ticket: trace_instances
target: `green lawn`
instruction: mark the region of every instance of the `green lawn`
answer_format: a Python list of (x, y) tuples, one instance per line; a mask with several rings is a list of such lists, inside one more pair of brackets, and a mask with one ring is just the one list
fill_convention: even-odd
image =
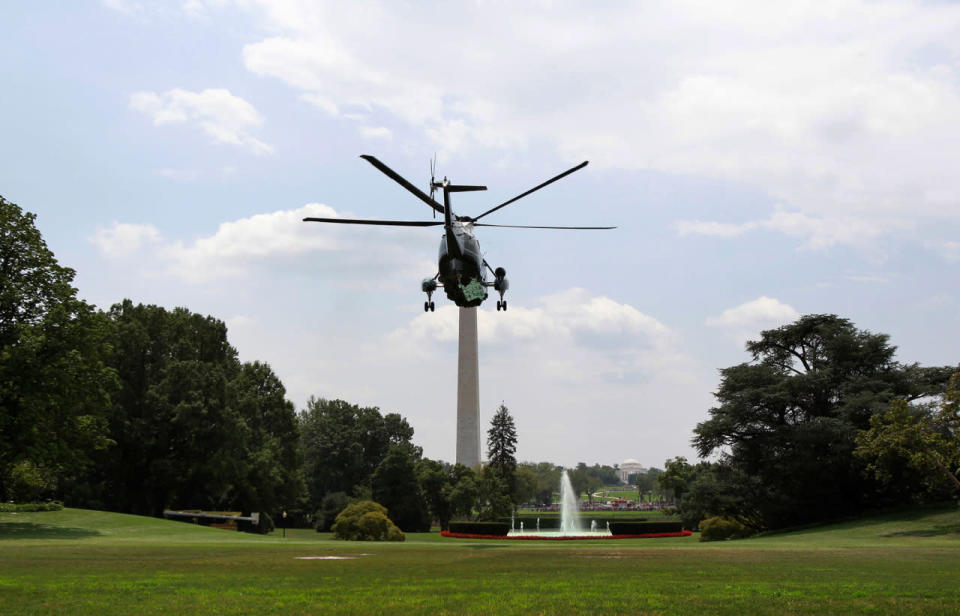
[[(960, 601), (960, 513), (954, 508), (893, 514), (821, 528), (723, 543), (698, 543), (695, 537), (646, 540), (535, 542), (442, 539), (437, 534), (409, 535), (407, 543), (345, 543), (311, 531), (289, 530), (286, 539), (277, 536), (261, 537), (147, 518), (69, 509), (59, 512), (0, 514), (0, 614), (205, 613), (232, 614), (265, 613), (302, 614), (355, 613), (491, 613), (810, 614), (956, 614)], [(304, 556), (351, 556), (343, 560), (300, 560)]]

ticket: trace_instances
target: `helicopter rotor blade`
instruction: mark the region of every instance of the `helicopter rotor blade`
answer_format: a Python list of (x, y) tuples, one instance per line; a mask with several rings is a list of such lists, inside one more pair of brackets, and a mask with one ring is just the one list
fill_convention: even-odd
[(416, 227), (439, 226), (445, 224), (440, 221), (403, 221), (381, 220), (359, 219), (325, 218), (307, 217), (302, 220), (308, 222), (337, 223), (335, 224), (357, 224), (368, 225), (391, 226), (407, 226)]
[(474, 226), (481, 227), (515, 228), (534, 229), (550, 229), (573, 230), (606, 230), (615, 229), (618, 227), (612, 226), (539, 226), (517, 225), (507, 225), (480, 223), (474, 223)]
[(478, 220), (544, 187), (586, 166), (589, 161), (585, 161), (580, 164), (552, 178), (529, 190), (471, 219)]
[(387, 166), (372, 155), (361, 155), (361, 157), (413, 194), (437, 212), (444, 213), (444, 207)]

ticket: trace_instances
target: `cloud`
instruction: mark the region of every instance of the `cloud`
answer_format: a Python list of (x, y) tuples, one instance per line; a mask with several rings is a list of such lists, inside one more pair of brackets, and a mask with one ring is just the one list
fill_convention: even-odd
[[(689, 377), (690, 358), (680, 351), (678, 336), (663, 323), (631, 306), (603, 296), (595, 296), (581, 288), (574, 288), (540, 299), (535, 307), (512, 305), (506, 313), (478, 309), (478, 341), (486, 347), (515, 349), (521, 347), (549, 360), (544, 364), (554, 378), (581, 380), (584, 374), (602, 375), (612, 381), (658, 377), (681, 381)], [(427, 354), (434, 345), (457, 343), (459, 328), (459, 308), (446, 304), (433, 313), (421, 314), (388, 336), (387, 345), (417, 348)]]
[(741, 343), (749, 338), (755, 337), (762, 330), (776, 327), (797, 320), (801, 315), (794, 308), (775, 299), (766, 296), (762, 296), (756, 299), (723, 311), (719, 316), (710, 317), (705, 321), (708, 326), (717, 327), (726, 330), (727, 334)]
[(131, 224), (114, 222), (112, 226), (107, 228), (98, 227), (94, 234), (90, 239), (99, 249), (106, 256), (117, 259), (128, 256), (145, 245), (155, 244), (161, 241), (161, 234), (154, 226), (146, 224)]
[(130, 96), (130, 107), (150, 117), (155, 125), (184, 124), (198, 125), (215, 142), (240, 146), (256, 154), (270, 154), (274, 152), (273, 147), (252, 136), (248, 131), (263, 124), (263, 118), (252, 105), (243, 99), (233, 95), (227, 89), (206, 89), (200, 92), (193, 92), (175, 88), (161, 95), (151, 91), (139, 91)]
[(836, 245), (871, 246), (881, 237), (915, 229), (915, 223), (909, 219), (888, 217), (822, 216), (810, 216), (802, 213), (777, 210), (768, 219), (738, 223), (728, 223), (696, 220), (677, 222), (677, 228), (679, 236), (696, 235), (730, 238), (759, 229), (771, 230), (802, 239), (801, 249), (822, 250)]
[[(347, 286), (380, 288), (391, 287), (401, 281), (417, 280), (436, 269), (436, 264), (427, 260), (419, 242), (424, 236), (408, 230), (404, 233), (379, 229), (360, 231), (339, 225), (305, 224), (303, 217), (340, 217), (336, 211), (323, 204), (311, 203), (297, 209), (276, 211), (221, 223), (214, 233), (188, 241), (164, 238), (153, 226), (122, 223), (98, 231), (91, 239), (105, 257), (117, 259), (149, 242), (155, 252), (155, 257), (169, 273), (186, 282), (195, 283), (234, 278), (248, 274), (252, 268), (274, 268), (280, 272), (295, 270), (324, 271), (325, 278)], [(390, 240), (379, 243), (376, 251), (370, 251), (370, 234), (377, 234)], [(317, 253), (324, 253), (324, 259), (307, 258)]]
[[(853, 241), (872, 242), (920, 216), (942, 215), (955, 221), (960, 215), (960, 178), (948, 153), (960, 139), (960, 80), (955, 59), (960, 56), (960, 6), (950, 3), (890, 2), (801, 3), (787, 9), (771, 3), (737, 2), (716, 8), (700, 1), (583, 7), (536, 3), (492, 7), (485, 2), (444, 7), (442, 18), (386, 1), (323, 5), (308, 0), (256, 0), (243, 4), (272, 34), (243, 46), (244, 65), (256, 75), (280, 80), (329, 115), (356, 124), (358, 132), (373, 124), (420, 135), (421, 148), (442, 149), (447, 155), (488, 148), (499, 151), (545, 144), (573, 161), (588, 153), (595, 166), (654, 170), (733, 181), (772, 196), (790, 209), (766, 225), (804, 237), (808, 247), (817, 248)], [(737, 235), (753, 228), (705, 223), (699, 229), (718, 235)]]

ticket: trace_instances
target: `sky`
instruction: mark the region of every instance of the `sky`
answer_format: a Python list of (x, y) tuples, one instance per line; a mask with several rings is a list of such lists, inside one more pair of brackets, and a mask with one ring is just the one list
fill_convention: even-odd
[(373, 154), (425, 191), (434, 157), (439, 174), (458, 184), (485, 184), (489, 191), (453, 195), (455, 212), (476, 215), (581, 162), (589, 166), (485, 219), (503, 225), (617, 225), (613, 231), (477, 230), (488, 263), (507, 269), (509, 311), (497, 312), (492, 297), (479, 310), (481, 424), (486, 426), (502, 402), (517, 422), (520, 460), (614, 464), (631, 457), (653, 467), (676, 455), (693, 459), (692, 430), (709, 416), (722, 368), (749, 360), (743, 342), (810, 313), (838, 313), (865, 330), (888, 334), (901, 362), (957, 366), (960, 355), (960, 4), (948, 2), (496, 2), (237, 0), (37, 2), (13, 0), (0, 4), (4, 49), (0, 57), (0, 195), (37, 215), (37, 225), (61, 264), (75, 269), (79, 296), (103, 309), (122, 300), (188, 309), (223, 320), (242, 360), (269, 362), (299, 410), (311, 396), (342, 399), (406, 416), (426, 457), (455, 459), (457, 308), (438, 293), (435, 313), (424, 313), (420, 281), (437, 273), (438, 230), (300, 223), (304, 216), (430, 220), (430, 209), (358, 157)]

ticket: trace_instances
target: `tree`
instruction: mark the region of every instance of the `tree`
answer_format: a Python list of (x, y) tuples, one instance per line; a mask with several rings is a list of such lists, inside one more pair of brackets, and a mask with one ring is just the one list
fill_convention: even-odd
[(513, 509), (513, 504), (509, 487), (506, 481), (494, 467), (487, 465), (481, 471), (478, 484), (479, 501), (477, 518), (481, 520), (496, 520), (510, 516)]
[(442, 530), (447, 530), (451, 519), (455, 516), (469, 517), (476, 505), (477, 497), (477, 489), (474, 472), (462, 464), (450, 465), (428, 459), (422, 459), (417, 466), (417, 474), (421, 492), (433, 518), (439, 522)]
[(488, 465), (504, 482), (508, 495), (512, 496), (515, 490), (516, 484), (515, 473), (517, 466), (515, 455), (516, 451), (517, 435), (513, 419), (505, 405), (501, 404), (491, 421), (491, 427), (488, 431), (488, 446), (487, 451)]
[(242, 445), (232, 463), (244, 465), (243, 480), (238, 484), (235, 502), (252, 511), (292, 509), (305, 490), (298, 445), (299, 427), (294, 406), (286, 397), (285, 387), (267, 363), (259, 362), (241, 364), (239, 371), (228, 384), (227, 403), (234, 408), (245, 425), (242, 435)]
[[(855, 454), (866, 461), (868, 470), (886, 485), (910, 487), (913, 496), (924, 496), (917, 493), (922, 486), (924, 492), (941, 493), (944, 481), (949, 483), (953, 491), (960, 490), (960, 383), (960, 371), (956, 371), (951, 379), (939, 408), (933, 411), (928, 407), (912, 407), (904, 400), (894, 400), (885, 413), (871, 416), (870, 428), (858, 433)], [(911, 471), (915, 476), (908, 475)]]
[(870, 417), (886, 408), (894, 398), (912, 400), (942, 392), (951, 370), (947, 368), (925, 368), (897, 363), (887, 336), (856, 329), (850, 321), (833, 315), (807, 315), (790, 325), (762, 332), (760, 339), (746, 344), (753, 361), (721, 370), (722, 382), (715, 396), (719, 404), (710, 411), (710, 418), (696, 426), (694, 443), (702, 457), (716, 453), (731, 470), (731, 476), (757, 478), (739, 490), (743, 518), (748, 518), (755, 507), (764, 526), (775, 527), (814, 521), (826, 517), (853, 513), (867, 506), (883, 504), (891, 495), (878, 490), (878, 485), (864, 477), (864, 463), (853, 456), (857, 431), (869, 428)]
[(98, 457), (95, 469), (73, 487), (74, 499), (86, 505), (149, 515), (161, 515), (164, 508), (172, 507), (274, 512), (292, 506), (303, 490), (297, 446), (298, 427), (293, 406), (285, 397), (285, 388), (267, 364), (258, 362), (242, 364), (227, 339), (227, 328), (221, 321), (179, 308), (171, 310), (124, 300), (110, 309), (112, 364), (121, 384), (113, 399), (109, 417), (110, 435), (117, 445)]
[(521, 466), (526, 467), (535, 473), (536, 477), (536, 488), (534, 496), (538, 503), (550, 504), (553, 498), (553, 494), (559, 489), (561, 475), (563, 468), (547, 461), (539, 463), (522, 463)]
[(460, 464), (454, 464), (450, 470), (450, 487), (449, 496), (451, 517), (469, 518), (477, 506), (480, 495), (480, 490), (475, 472), (470, 468)]
[(430, 519), (421, 494), (416, 474), (415, 463), (408, 449), (395, 445), (390, 447), (389, 451), (377, 467), (371, 478), (371, 488), (373, 500), (388, 508), (390, 517), (404, 532), (427, 532), (430, 528)]
[(531, 502), (536, 498), (538, 477), (532, 469), (527, 466), (521, 465), (515, 470), (515, 486), (513, 496), (513, 501), (518, 504)]
[(694, 474), (694, 469), (687, 461), (685, 457), (676, 457), (665, 462), (665, 468), (663, 472), (657, 476), (656, 482), (660, 489), (672, 491), (674, 496), (678, 502), (682, 500), (683, 494), (687, 491), (688, 485)]
[(308, 510), (316, 511), (325, 495), (330, 492), (352, 493), (360, 486), (369, 486), (371, 476), (392, 445), (407, 449), (409, 455), (419, 459), (421, 452), (420, 448), (412, 444), (413, 428), (398, 414), (382, 415), (377, 407), (360, 407), (342, 400), (329, 400), (311, 397), (306, 408), (299, 416), (301, 453), (309, 497)]
[(109, 352), (109, 323), (89, 305), (78, 299), (72, 285), (74, 270), (59, 265), (34, 224), (35, 215), (0, 197), (0, 497), (7, 496), (14, 481), (18, 492), (35, 490), (35, 496), (60, 493), (62, 486), (87, 470), (95, 453), (110, 446), (106, 417), (117, 378), (106, 362)]

